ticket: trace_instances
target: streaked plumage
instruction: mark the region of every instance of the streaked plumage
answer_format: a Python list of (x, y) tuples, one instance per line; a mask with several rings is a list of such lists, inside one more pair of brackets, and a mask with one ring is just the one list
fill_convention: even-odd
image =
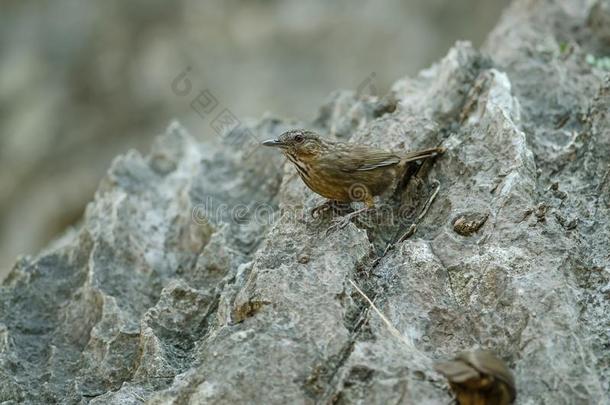
[(431, 148), (408, 153), (390, 152), (362, 145), (334, 142), (323, 139), (313, 132), (306, 130), (291, 130), (283, 134), (276, 140), (264, 141), (265, 146), (275, 146), (281, 148), (284, 154), (294, 165), (300, 177), (311, 190), (322, 196), (335, 201), (346, 203), (357, 201), (364, 201), (368, 208), (374, 205), (373, 198), (395, 188), (398, 182), (404, 175), (408, 162), (427, 158), (435, 156), (442, 152), (442, 148)]

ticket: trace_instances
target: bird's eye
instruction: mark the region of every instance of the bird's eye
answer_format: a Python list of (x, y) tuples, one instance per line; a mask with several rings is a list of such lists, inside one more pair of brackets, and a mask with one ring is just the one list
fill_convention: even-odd
[(304, 139), (305, 138), (301, 135), (296, 135), (294, 138), (295, 142), (300, 143), (302, 143)]

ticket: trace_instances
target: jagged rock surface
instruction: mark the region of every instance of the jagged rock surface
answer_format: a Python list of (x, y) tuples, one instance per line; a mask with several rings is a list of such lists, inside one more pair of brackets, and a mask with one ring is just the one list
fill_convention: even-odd
[[(416, 77), (399, 80), (386, 98), (356, 98), (350, 93), (335, 93), (313, 124), (293, 123), (267, 118), (251, 126), (250, 132), (260, 139), (276, 136), (287, 128), (306, 125), (327, 136), (401, 149), (443, 144), (448, 152), (414, 176), (385, 223), (356, 223), (326, 236), (329, 218), (311, 219), (307, 211), (322, 200), (308, 191), (290, 167), (273, 150), (245, 148), (252, 143), (246, 131), (234, 134), (221, 145), (198, 144), (177, 124), (172, 124), (145, 158), (134, 152), (116, 159), (86, 212), (81, 228), (71, 231), (40, 255), (20, 260), (0, 289), (0, 400), (9, 403), (307, 403), (447, 403), (451, 397), (441, 376), (433, 371), (432, 362), (468, 348), (481, 347), (496, 351), (515, 372), (519, 404), (607, 403), (610, 390), (610, 256), (610, 114), (610, 80), (607, 73), (586, 63), (586, 54), (610, 51), (605, 36), (596, 36), (589, 12), (606, 8), (579, 1), (521, 1), (515, 2), (491, 34), (482, 54), (467, 43), (458, 43), (445, 58)], [(439, 183), (436, 199), (418, 225), (415, 234), (391, 247), (421, 212)], [(367, 292), (399, 334), (388, 327), (354, 288), (351, 281)]]

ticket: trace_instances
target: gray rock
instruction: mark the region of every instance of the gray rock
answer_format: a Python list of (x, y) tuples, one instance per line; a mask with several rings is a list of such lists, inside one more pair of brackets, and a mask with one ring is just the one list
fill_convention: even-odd
[[(483, 348), (496, 352), (514, 371), (519, 404), (609, 403), (610, 384), (610, 256), (610, 77), (586, 62), (586, 54), (599, 43), (582, 36), (591, 10), (581, 1), (515, 1), (489, 37), (483, 54), (464, 41), (456, 44), (443, 59), (414, 78), (400, 79), (385, 98), (335, 92), (310, 126), (330, 137), (404, 149), (442, 144), (448, 151), (434, 163), (423, 165), (389, 206), (386, 217), (355, 222), (326, 236), (330, 217), (310, 218), (309, 210), (323, 200), (306, 189), (292, 168), (274, 151), (256, 147), (256, 140), (272, 137), (297, 124), (266, 118), (223, 139), (221, 144), (199, 144), (175, 122), (146, 157), (134, 152), (116, 159), (87, 209), (83, 224), (37, 256), (21, 259), (0, 288), (0, 401), (35, 403), (401, 403), (436, 404), (451, 401), (446, 383), (431, 364), (466, 349)], [(353, 285), (358, 286), (384, 315), (383, 320)], [(559, 50), (562, 40), (572, 44), (569, 55)]]
[[(209, 0), (203, 4), (189, 0), (147, 0), (88, 2), (77, 3), (72, 0), (56, 0), (51, 7), (39, 8), (39, 0), (5, 0), (0, 17), (0, 280), (4, 279), (19, 254), (35, 254), (69, 227), (77, 224), (113, 158), (132, 148), (147, 151), (155, 136), (167, 125), (168, 117), (176, 116), (200, 141), (215, 138), (218, 116), (258, 116), (268, 111), (288, 117), (310, 117), (330, 88), (354, 88), (358, 94), (378, 94), (401, 75), (414, 73), (443, 55), (458, 37), (480, 44), (510, 0), (464, 0), (445, 2), (383, 0), (353, 7), (353, 0), (325, 0), (266, 2)], [(205, 109), (195, 108), (200, 100), (210, 100)]]

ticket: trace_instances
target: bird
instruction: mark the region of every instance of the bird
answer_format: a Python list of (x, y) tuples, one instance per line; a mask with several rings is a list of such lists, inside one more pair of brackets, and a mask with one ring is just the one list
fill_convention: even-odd
[(364, 208), (351, 212), (335, 225), (340, 228), (346, 225), (351, 219), (375, 206), (374, 197), (394, 191), (407, 171), (407, 163), (434, 157), (442, 153), (444, 148), (437, 147), (408, 152), (388, 151), (365, 145), (329, 141), (313, 131), (304, 129), (294, 129), (283, 133), (278, 138), (264, 141), (261, 145), (279, 148), (285, 156), (294, 166), (299, 176), (308, 188), (319, 195), (328, 199), (328, 201), (312, 210), (312, 215), (334, 206), (356, 202), (364, 202)]
[(516, 398), (516, 389), (513, 375), (504, 362), (493, 353), (485, 350), (476, 350), (459, 353), (452, 361), (439, 362), (435, 364), (435, 369), (447, 378), (451, 388), (456, 396), (457, 402), (461, 405), (507, 405), (513, 403)]

